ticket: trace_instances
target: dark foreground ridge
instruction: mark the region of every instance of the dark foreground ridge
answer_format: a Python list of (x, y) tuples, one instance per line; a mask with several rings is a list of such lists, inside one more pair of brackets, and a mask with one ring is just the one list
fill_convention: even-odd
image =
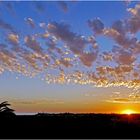
[(0, 118), (0, 138), (140, 138), (140, 115), (138, 114), (129, 115), (109, 114), (73, 114), (69, 113), (57, 114), (42, 114), (38, 113), (40, 114), (28, 116), (30, 115), (23, 115), (1, 115)]

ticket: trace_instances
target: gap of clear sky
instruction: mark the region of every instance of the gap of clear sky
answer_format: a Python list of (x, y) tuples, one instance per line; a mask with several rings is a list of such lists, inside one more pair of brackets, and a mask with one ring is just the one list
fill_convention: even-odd
[(8, 100), (17, 113), (53, 112), (96, 113), (119, 113), (126, 109), (131, 109), (140, 112), (140, 97), (139, 93), (140, 81), (140, 77), (139, 73), (140, 69), (139, 61), (140, 47), (139, 35), (140, 25), (140, 4), (136, 1), (57, 1), (0, 1), (0, 102)]

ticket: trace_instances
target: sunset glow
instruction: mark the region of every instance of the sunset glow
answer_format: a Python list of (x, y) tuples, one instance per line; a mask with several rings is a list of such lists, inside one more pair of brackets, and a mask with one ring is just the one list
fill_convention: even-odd
[(136, 114), (137, 112), (133, 110), (129, 109), (125, 109), (127, 110), (124, 110), (120, 113), (123, 114), (128, 114), (126, 115)]

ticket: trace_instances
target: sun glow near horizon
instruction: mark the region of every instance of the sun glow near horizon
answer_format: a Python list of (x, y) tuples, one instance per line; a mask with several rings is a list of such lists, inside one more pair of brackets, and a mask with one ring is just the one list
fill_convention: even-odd
[(129, 115), (133, 114), (137, 114), (138, 112), (134, 110), (130, 109), (126, 109), (122, 111), (121, 110), (121, 114), (125, 114)]

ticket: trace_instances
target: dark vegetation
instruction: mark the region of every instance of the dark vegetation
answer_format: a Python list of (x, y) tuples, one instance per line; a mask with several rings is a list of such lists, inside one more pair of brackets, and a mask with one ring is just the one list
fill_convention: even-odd
[(6, 107), (10, 106), (7, 102), (3, 102), (0, 106), (0, 138), (140, 138), (140, 115), (138, 114), (129, 115), (109, 114), (77, 114), (65, 113), (55, 114), (39, 113), (35, 115), (28, 115), (30, 116), (22, 115), (14, 115), (14, 111), (11, 109)]
[(14, 113), (14, 110), (8, 107), (11, 105), (6, 101), (5, 101), (1, 103), (0, 104), (0, 116), (6, 116), (4, 117), (16, 115)]

